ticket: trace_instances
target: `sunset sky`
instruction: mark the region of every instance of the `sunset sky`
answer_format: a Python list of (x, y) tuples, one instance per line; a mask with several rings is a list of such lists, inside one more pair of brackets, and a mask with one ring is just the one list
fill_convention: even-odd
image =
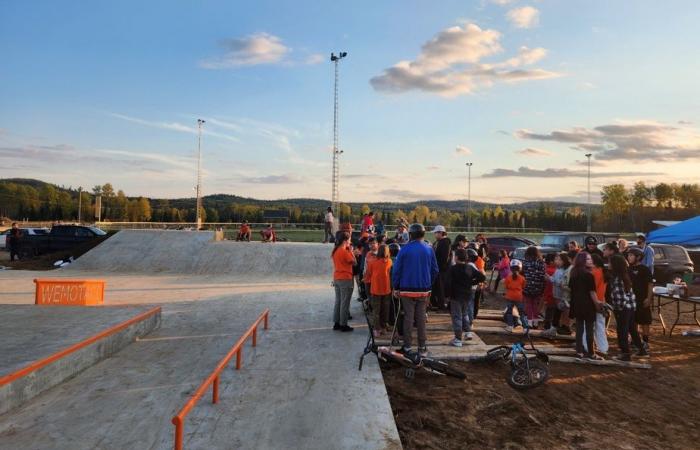
[(397, 201), (466, 198), (466, 162), (472, 162), (472, 199), (496, 203), (539, 199), (586, 201), (586, 153), (592, 153), (592, 184), (595, 202), (601, 185), (613, 183), (697, 182), (700, 165), (700, 4), (696, 1), (575, 1), (571, 0), (381, 1), (324, 2), (296, 1), (77, 1), (54, 1), (0, 2), (0, 177), (36, 178), (62, 185), (90, 187), (107, 182), (131, 195), (170, 197), (194, 196), (197, 117), (206, 120), (203, 142), (205, 194), (223, 193), (269, 199), (297, 197), (330, 198), (333, 70), (329, 52), (348, 51), (348, 57), (341, 62), (340, 89), (341, 201)]

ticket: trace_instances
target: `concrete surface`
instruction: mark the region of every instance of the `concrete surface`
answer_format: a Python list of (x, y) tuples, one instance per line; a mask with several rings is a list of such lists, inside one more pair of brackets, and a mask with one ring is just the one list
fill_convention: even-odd
[[(5, 322), (0, 330), (0, 341), (4, 343), (0, 351), (0, 376), (9, 374), (71, 346), (113, 326), (130, 319), (150, 309), (146, 307), (53, 307), (0, 305), (0, 314)], [(148, 317), (65, 356), (22, 377), (0, 386), (0, 415), (8, 412), (47, 390), (75, 376), (85, 369), (114, 354), (133, 342), (137, 338), (145, 336), (159, 325), (160, 313)]]
[[(367, 336), (360, 304), (353, 301), (351, 310), (357, 330), (352, 334), (331, 331), (334, 294), (330, 284), (330, 246), (318, 244), (200, 242), (196, 255), (209, 255), (188, 266), (187, 257), (171, 252), (172, 262), (156, 254), (166, 245), (181, 246), (176, 242), (168, 243), (163, 234), (149, 235), (163, 244), (147, 250), (148, 234), (135, 233), (140, 244), (127, 251), (122, 247), (107, 251), (105, 244), (116, 242), (116, 235), (81, 258), (92, 257), (81, 267), (40, 274), (63, 277), (97, 277), (106, 279), (106, 304), (157, 304), (163, 307), (161, 328), (68, 381), (40, 395), (10, 413), (0, 416), (0, 449), (146, 448), (151, 449), (172, 448), (174, 427), (169, 421), (253, 320), (267, 307), (271, 308), (270, 331), (258, 333), (258, 348), (245, 347), (243, 370), (226, 369), (221, 381), (220, 402), (212, 406), (209, 392), (191, 412), (185, 423), (185, 448), (343, 449), (368, 449), (401, 448), (401, 444), (376, 358), (367, 358), (362, 373), (356, 369)], [(33, 298), (32, 280), (38, 272), (0, 271), (0, 303), (29, 304)], [(138, 266), (137, 273), (126, 273), (127, 260)], [(149, 266), (161, 270), (162, 274), (152, 275)], [(229, 272), (217, 269), (222, 263)], [(180, 240), (182, 234), (170, 234)]]
[(249, 276), (257, 278), (282, 275), (286, 277), (330, 277), (332, 273), (330, 254), (333, 246), (320, 244), (279, 242), (275, 243), (215, 241), (213, 232), (149, 230), (123, 230), (82, 256), (66, 270), (97, 271), (104, 273), (141, 273), (145, 274), (166, 273), (214, 275)]

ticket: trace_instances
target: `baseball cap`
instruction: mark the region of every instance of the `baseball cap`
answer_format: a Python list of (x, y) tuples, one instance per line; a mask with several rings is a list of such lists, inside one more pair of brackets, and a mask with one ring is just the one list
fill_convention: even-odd
[(442, 232), (446, 232), (446, 230), (444, 226), (440, 225), (436, 225), (433, 230), (433, 233)]
[(585, 243), (586, 245), (591, 244), (597, 244), (597, 240), (594, 236), (590, 236), (590, 235), (585, 238)]

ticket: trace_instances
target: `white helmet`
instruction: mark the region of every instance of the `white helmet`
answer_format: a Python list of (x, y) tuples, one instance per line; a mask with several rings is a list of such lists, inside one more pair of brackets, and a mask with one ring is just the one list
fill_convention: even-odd
[(522, 269), (522, 263), (521, 261), (517, 259), (514, 259), (510, 261), (510, 267), (512, 268), (517, 267), (518, 269)]
[(436, 225), (433, 230), (433, 233), (442, 232), (442, 233), (446, 232), (446, 228), (444, 226), (440, 225)]

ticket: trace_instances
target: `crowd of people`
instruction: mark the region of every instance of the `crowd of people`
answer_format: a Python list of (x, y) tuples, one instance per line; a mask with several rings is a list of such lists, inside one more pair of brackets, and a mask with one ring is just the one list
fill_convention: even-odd
[(607, 326), (612, 315), (615, 319), (619, 351), (615, 359), (630, 361), (632, 356), (630, 340), (636, 356), (648, 356), (653, 290), (653, 250), (646, 244), (644, 235), (638, 236), (637, 246), (632, 247), (623, 239), (606, 243), (601, 251), (594, 236), (587, 236), (582, 249), (576, 242), (569, 243), (567, 251), (542, 256), (536, 246), (528, 247), (522, 261), (510, 258), (506, 251), (501, 251), (498, 260), (489, 262), (496, 282), (486, 284), (487, 238), (478, 234), (471, 243), (465, 235), (457, 235), (452, 243), (444, 226), (436, 225), (432, 231), (435, 238), (432, 244), (425, 240), (426, 231), (424, 225), (400, 222), (393, 237), (377, 232), (373, 220), (373, 213), (363, 216), (359, 239), (353, 242), (351, 225), (344, 224), (334, 237), (333, 261), (336, 298), (333, 329), (345, 332), (354, 331), (349, 325), (351, 300), (356, 287), (359, 301), (368, 301), (373, 332), (378, 337), (395, 329), (403, 343), (401, 351), (412, 352), (414, 328), (417, 335), (417, 353), (423, 357), (427, 352), (426, 318), (429, 311), (450, 311), (454, 336), (449, 345), (461, 347), (465, 341), (473, 338), (472, 325), (477, 316), (481, 297), (486, 292), (497, 292), (501, 282), (506, 305), (504, 319), (508, 332), (519, 326), (542, 330), (545, 335), (576, 335), (576, 353), (579, 358), (604, 359), (608, 353)]

